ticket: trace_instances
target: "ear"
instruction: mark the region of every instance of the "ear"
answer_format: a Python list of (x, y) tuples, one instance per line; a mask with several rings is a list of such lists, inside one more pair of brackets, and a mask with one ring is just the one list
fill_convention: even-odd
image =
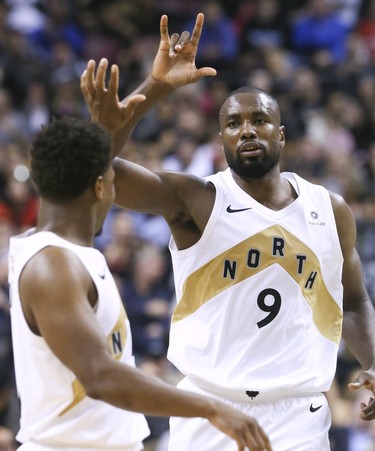
[(221, 147), (221, 150), (224, 151), (224, 145), (223, 141), (222, 134), (223, 133), (219, 132), (219, 139)]
[(97, 200), (101, 200), (103, 198), (104, 194), (104, 181), (103, 176), (99, 175), (97, 178), (94, 185), (94, 192), (97, 199)]
[(280, 126), (279, 128), (280, 140), (280, 144), (281, 148), (284, 148), (285, 144), (285, 128), (284, 126)]

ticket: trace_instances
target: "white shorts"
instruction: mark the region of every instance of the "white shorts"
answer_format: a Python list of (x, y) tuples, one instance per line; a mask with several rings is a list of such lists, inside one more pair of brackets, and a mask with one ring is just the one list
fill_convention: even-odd
[[(331, 416), (326, 397), (322, 394), (317, 394), (277, 398), (257, 396), (252, 400), (245, 395), (243, 401), (226, 399), (197, 387), (185, 378), (177, 385), (180, 388), (217, 399), (255, 418), (260, 425), (269, 436), (273, 451), (330, 451), (328, 434), (331, 424)], [(170, 432), (169, 451), (190, 451), (194, 450), (205, 451), (238, 451), (237, 443), (219, 431), (206, 420), (201, 418), (188, 418), (172, 417), (170, 421)]]

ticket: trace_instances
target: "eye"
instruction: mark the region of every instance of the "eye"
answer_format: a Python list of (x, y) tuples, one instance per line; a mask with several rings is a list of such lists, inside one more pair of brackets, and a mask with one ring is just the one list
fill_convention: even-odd
[(255, 122), (256, 124), (261, 125), (265, 124), (266, 123), (265, 119), (258, 118), (260, 119), (256, 119)]
[(231, 121), (227, 122), (227, 127), (232, 129), (238, 126), (238, 122), (233, 120), (234, 121)]

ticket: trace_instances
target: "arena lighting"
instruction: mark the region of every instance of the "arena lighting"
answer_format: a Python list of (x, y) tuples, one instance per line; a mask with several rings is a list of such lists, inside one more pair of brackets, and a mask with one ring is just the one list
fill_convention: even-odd
[(21, 164), (19, 165), (17, 165), (14, 169), (13, 174), (16, 180), (20, 182), (25, 182), (29, 179), (30, 173), (29, 169), (25, 165)]

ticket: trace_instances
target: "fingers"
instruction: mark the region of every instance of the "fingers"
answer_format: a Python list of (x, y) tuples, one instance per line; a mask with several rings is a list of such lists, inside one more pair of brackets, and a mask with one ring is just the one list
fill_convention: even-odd
[(161, 43), (167, 42), (169, 41), (169, 56), (173, 58), (176, 57), (177, 53), (182, 50), (185, 45), (189, 43), (197, 49), (201, 35), (204, 21), (204, 17), (203, 13), (199, 13), (197, 16), (194, 28), (192, 35), (187, 31), (182, 32), (181, 36), (177, 33), (172, 34), (169, 40), (167, 23), (168, 20), (166, 14), (161, 17), (160, 25)]
[(348, 384), (348, 387), (353, 390), (356, 390), (361, 388), (365, 388), (372, 391), (375, 395), (375, 379), (374, 375), (370, 372), (366, 371), (362, 371), (356, 379), (352, 382)]
[(96, 88), (100, 91), (104, 91), (106, 90), (105, 83), (105, 78), (108, 66), (108, 61), (106, 58), (102, 58), (99, 63), (94, 82)]
[[(176, 45), (179, 39), (179, 34), (175, 33), (171, 35), (170, 41), (169, 56), (173, 58), (174, 57), (176, 56)], [(180, 50), (181, 46), (177, 49)]]
[(252, 434), (248, 434), (246, 437), (246, 449), (252, 450), (259, 449), (268, 451), (272, 451), (272, 447), (267, 435), (266, 435), (264, 431), (259, 427), (254, 430)]
[(196, 18), (195, 26), (192, 34), (191, 43), (196, 47), (198, 47), (199, 42), (201, 35), (204, 21), (204, 17), (203, 13), (198, 13), (197, 17)]
[(112, 95), (117, 97), (119, 82), (119, 71), (118, 66), (114, 64), (114, 65), (111, 66), (111, 73), (110, 78), (108, 84), (108, 92)]
[[(89, 60), (86, 68), (81, 76), (80, 83), (81, 89), (85, 97), (87, 98), (95, 92), (106, 92), (105, 79), (108, 66), (108, 61), (106, 58), (102, 58), (95, 73), (96, 64), (94, 60)], [(112, 92), (118, 88), (118, 68), (112, 66), (111, 71), (111, 75), (109, 85), (111, 88)]]
[[(254, 430), (253, 434), (254, 435), (250, 438), (255, 439), (255, 444), (258, 444), (258, 446), (261, 446), (262, 451), (264, 450), (268, 451), (272, 451), (272, 447), (268, 437), (267, 435), (261, 427), (259, 427)], [(253, 448), (248, 448), (251, 449)]]
[(190, 33), (187, 31), (183, 31), (181, 35), (180, 37), (180, 35), (176, 33), (172, 34), (170, 41), (170, 45), (169, 56), (173, 58), (177, 55), (177, 52), (181, 50), (190, 40)]
[(80, 82), (80, 86), (85, 98), (87, 98), (94, 88), (94, 75), (96, 64), (94, 60), (89, 60), (89, 61), (86, 68), (82, 74), (81, 77)]
[(373, 420), (375, 417), (375, 405), (374, 398), (370, 397), (367, 405), (364, 403), (360, 402), (361, 412), (360, 416), (363, 420), (368, 421)]
[(161, 41), (165, 41), (167, 42), (169, 41), (168, 28), (168, 16), (166, 15), (162, 15), (160, 21), (160, 33)]
[(272, 447), (270, 442), (268, 438), (264, 432), (260, 429), (256, 429), (250, 433), (249, 432), (242, 438), (236, 440), (238, 448), (238, 451), (252, 450), (272, 451)]
[(188, 43), (190, 40), (190, 33), (187, 31), (183, 31), (180, 38), (175, 47), (176, 47), (176, 50), (182, 49), (186, 43)]
[[(160, 21), (160, 34), (161, 44), (165, 43), (169, 43), (169, 56), (173, 58), (176, 56), (176, 51), (180, 50), (183, 46), (180, 41), (179, 44), (178, 42), (180, 38), (179, 34), (175, 33), (169, 38), (168, 23), (168, 15), (162, 15)], [(181, 39), (186, 36), (187, 31), (181, 35)], [(191, 38), (189, 34), (188, 39)], [(175, 45), (178, 43), (177, 47)]]

